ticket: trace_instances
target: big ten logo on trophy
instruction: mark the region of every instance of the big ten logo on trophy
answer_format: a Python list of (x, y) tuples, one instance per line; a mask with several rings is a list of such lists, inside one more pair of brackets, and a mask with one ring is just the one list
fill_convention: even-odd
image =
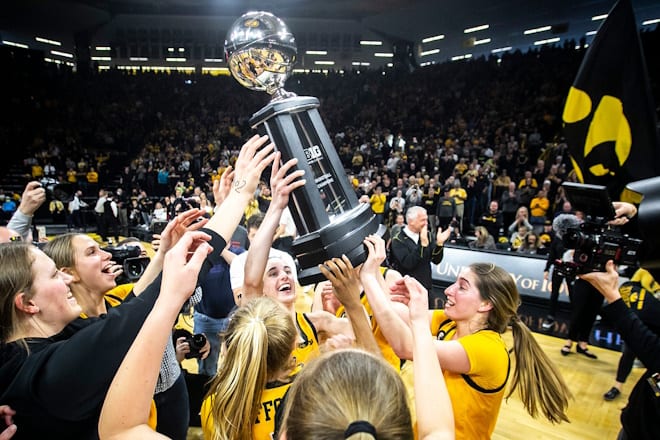
[(304, 151), (308, 164), (310, 164), (317, 159), (322, 159), (323, 155), (320, 148), (316, 145), (313, 146), (309, 148), (305, 149), (304, 150)]
[(299, 237), (295, 239), (292, 246), (299, 268), (298, 278), (301, 284), (311, 284), (325, 279), (316, 266), (331, 258), (346, 255), (355, 267), (366, 260), (367, 252), (363, 244), (364, 236), (375, 233), (383, 234), (386, 228), (379, 223), (369, 204), (360, 204), (319, 114), (319, 99), (312, 97), (300, 97), (284, 89), (284, 83), (291, 73), (296, 60), (297, 49), (294, 37), (283, 20), (268, 12), (254, 11), (243, 15), (231, 25), (225, 41), (225, 53), (231, 74), (243, 86), (253, 90), (264, 91), (271, 95), (270, 103), (253, 115), (248, 123), (261, 134), (267, 134), (280, 153), (284, 162), (294, 158), (298, 159), (297, 168), (303, 169), (308, 183), (291, 194), (289, 206)]

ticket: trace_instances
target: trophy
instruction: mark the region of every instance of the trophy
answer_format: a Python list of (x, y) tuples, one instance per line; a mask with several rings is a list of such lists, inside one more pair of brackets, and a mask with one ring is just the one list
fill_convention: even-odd
[(369, 204), (359, 203), (318, 111), (319, 103), (318, 98), (297, 96), (284, 90), (284, 83), (291, 73), (296, 59), (297, 49), (294, 37), (281, 19), (268, 12), (259, 11), (245, 13), (231, 25), (225, 43), (225, 54), (231, 73), (240, 84), (252, 90), (265, 91), (271, 96), (271, 101), (263, 108), (253, 115), (248, 123), (261, 134), (267, 134), (282, 156), (284, 163), (294, 157), (298, 159), (297, 167), (305, 171), (306, 185), (292, 192), (288, 205), (300, 236), (291, 245), (299, 266), (298, 279), (304, 285), (326, 280), (316, 266), (327, 260), (345, 254), (355, 267), (366, 260), (367, 251), (363, 244), (363, 238), (372, 233), (384, 234), (385, 227), (379, 223)]

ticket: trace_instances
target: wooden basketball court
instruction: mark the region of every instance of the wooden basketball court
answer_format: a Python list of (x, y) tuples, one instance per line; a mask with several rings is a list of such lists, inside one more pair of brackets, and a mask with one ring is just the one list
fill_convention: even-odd
[[(615, 439), (620, 429), (620, 412), (627, 402), (629, 392), (646, 369), (634, 367), (623, 388), (622, 393), (615, 401), (608, 402), (603, 399), (603, 395), (614, 383), (620, 352), (591, 346), (589, 350), (599, 356), (596, 361), (574, 352), (567, 356), (561, 355), (560, 350), (565, 340), (534, 332), (535, 338), (551, 359), (559, 368), (574, 397), (569, 406), (568, 416), (571, 422), (554, 425), (544, 420), (531, 418), (525, 411), (519, 399), (513, 396), (508, 402), (503, 402), (493, 439), (509, 440), (555, 439), (604, 440)], [(511, 346), (511, 334), (507, 332), (506, 339)]]

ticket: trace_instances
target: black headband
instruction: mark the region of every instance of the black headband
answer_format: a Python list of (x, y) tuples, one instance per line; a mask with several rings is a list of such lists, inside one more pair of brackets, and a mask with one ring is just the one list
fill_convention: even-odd
[(361, 420), (350, 423), (344, 433), (344, 438), (347, 439), (354, 434), (359, 433), (368, 433), (372, 435), (376, 439), (377, 439), (375, 427), (371, 423), (367, 421)]

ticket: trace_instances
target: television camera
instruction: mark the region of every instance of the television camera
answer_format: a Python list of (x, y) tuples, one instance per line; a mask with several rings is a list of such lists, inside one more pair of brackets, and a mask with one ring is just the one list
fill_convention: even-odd
[(150, 261), (150, 257), (141, 257), (141, 250), (138, 246), (124, 245), (119, 246), (110, 246), (103, 248), (104, 251), (109, 252), (112, 256), (112, 260), (123, 266), (123, 272), (117, 279), (117, 284), (131, 283), (137, 281), (143, 274)]
[(565, 249), (574, 249), (572, 261), (556, 261), (556, 268), (562, 275), (570, 277), (581, 274), (597, 271), (604, 271), (607, 260), (613, 260), (616, 265), (629, 266), (635, 266), (639, 264), (640, 251), (642, 240), (631, 237), (627, 234), (622, 233), (619, 227), (607, 225), (609, 221), (615, 219), (615, 211), (605, 186), (572, 183), (567, 181), (563, 185), (566, 195), (574, 210), (583, 212), (585, 216), (583, 223), (575, 221), (562, 232), (562, 239)]

